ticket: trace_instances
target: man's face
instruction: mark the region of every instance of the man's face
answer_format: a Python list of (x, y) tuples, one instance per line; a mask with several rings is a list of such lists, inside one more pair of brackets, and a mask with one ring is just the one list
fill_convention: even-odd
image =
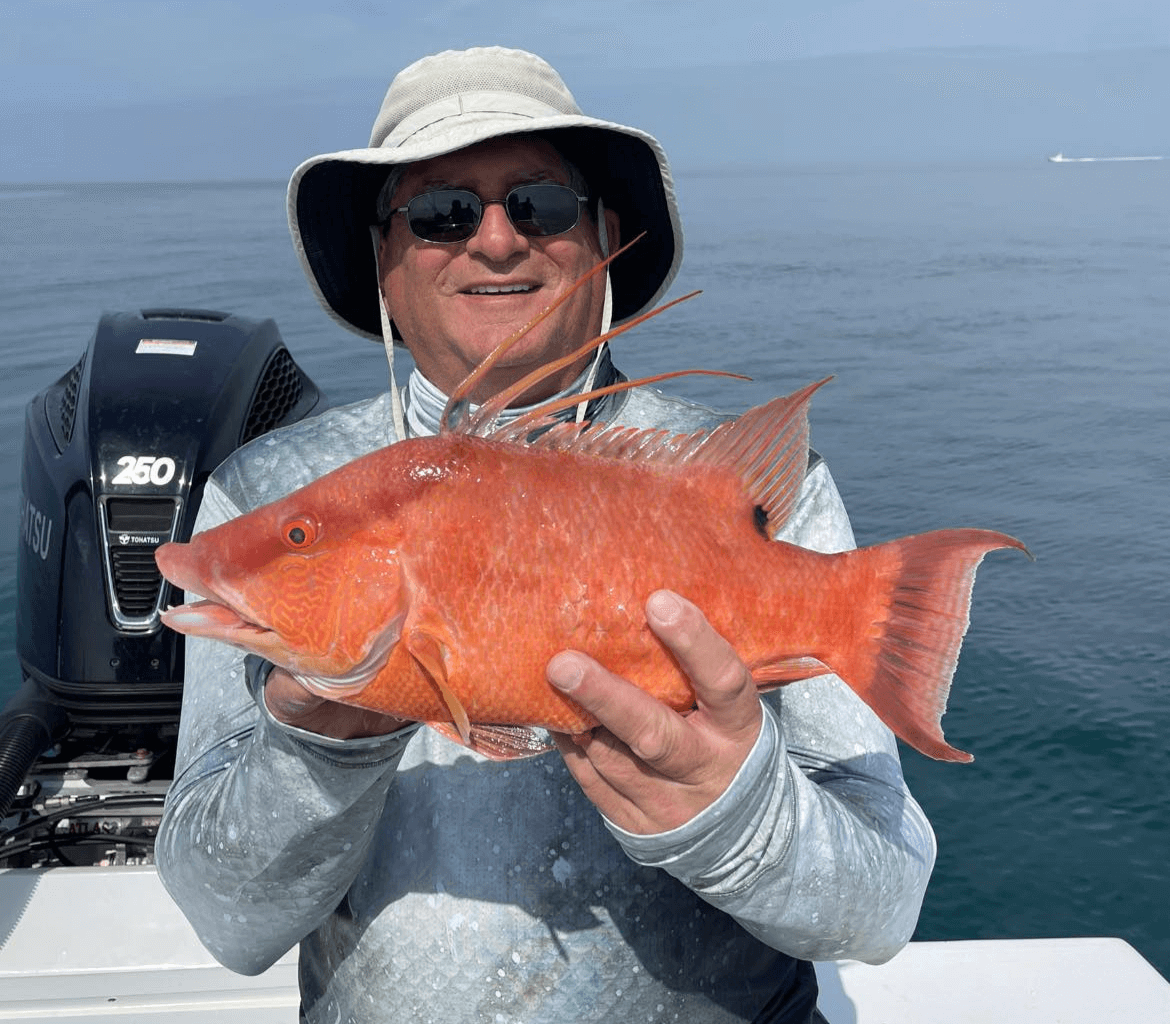
[[(429, 243), (414, 237), (403, 214), (394, 214), (384, 232), (379, 255), (383, 289), (389, 311), (422, 374), (448, 394), (501, 342), (527, 323), (602, 258), (595, 223), (585, 211), (574, 229), (556, 236), (532, 237), (517, 231), (500, 203), (485, 205), (481, 223), (472, 238), (452, 244)], [(551, 144), (535, 138), (500, 138), (409, 166), (393, 196), (396, 208), (422, 192), (448, 187), (468, 188), (483, 200), (502, 199), (513, 186), (542, 181), (569, 184), (563, 161)], [(479, 402), (536, 367), (579, 347), (600, 331), (604, 294), (604, 275), (597, 275), (513, 348), (471, 398)], [(526, 404), (565, 388), (582, 371), (588, 356), (545, 381), (523, 399)], [(617, 246), (617, 217), (606, 212), (611, 250)]]

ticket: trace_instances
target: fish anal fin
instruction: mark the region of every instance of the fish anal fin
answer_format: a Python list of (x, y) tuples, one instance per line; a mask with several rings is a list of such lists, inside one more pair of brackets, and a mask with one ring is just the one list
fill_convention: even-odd
[(427, 722), (428, 726), (448, 739), (492, 760), (507, 761), (537, 756), (553, 749), (553, 744), (543, 731), (524, 726), (490, 725), (471, 724), (466, 739), (451, 722)]
[(760, 692), (766, 692), (794, 682), (826, 674), (830, 674), (832, 670), (814, 657), (790, 657), (770, 661), (753, 663), (748, 669)]
[(416, 626), (407, 633), (407, 649), (437, 688), (452, 717), (453, 726), (464, 745), (470, 741), (471, 727), (466, 710), (449, 683), (448, 664), (451, 646), (433, 632), (422, 626)]

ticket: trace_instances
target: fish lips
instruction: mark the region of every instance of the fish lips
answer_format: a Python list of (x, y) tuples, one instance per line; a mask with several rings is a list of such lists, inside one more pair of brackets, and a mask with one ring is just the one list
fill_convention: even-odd
[(231, 608), (214, 600), (201, 600), (166, 609), (159, 616), (169, 628), (185, 634), (223, 640), (243, 647), (238, 638), (243, 634), (252, 634), (259, 637), (273, 632), (242, 617)]
[(206, 599), (196, 600), (164, 610), (160, 616), (165, 625), (180, 633), (224, 641), (257, 653), (266, 653), (280, 640), (273, 631), (242, 612), (240, 603), (196, 570), (190, 562), (188, 545), (169, 543), (160, 546), (155, 553), (156, 562), (164, 577), (173, 585), (192, 595), (207, 595)]
[(188, 593), (209, 596), (167, 609), (159, 615), (166, 626), (183, 634), (222, 642), (258, 655), (288, 670), (306, 688), (331, 700), (361, 691), (385, 664), (401, 636), (406, 612), (391, 617), (371, 639), (370, 647), (360, 661), (349, 666), (328, 665), (329, 656), (290, 649), (283, 635), (252, 617), (239, 596), (230, 592), (230, 588), (214, 583), (192, 566), (187, 544), (164, 544), (156, 550), (156, 562), (167, 580)]

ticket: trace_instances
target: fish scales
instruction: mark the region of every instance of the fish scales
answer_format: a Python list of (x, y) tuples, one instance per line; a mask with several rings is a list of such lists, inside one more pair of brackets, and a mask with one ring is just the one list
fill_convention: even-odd
[[(402, 553), (403, 572), (424, 619), (448, 649), (447, 679), (473, 722), (535, 725), (575, 732), (593, 725), (593, 720), (544, 681), (544, 665), (566, 646), (590, 653), (677, 709), (690, 708), (694, 695), (673, 660), (649, 630), (642, 607), (647, 594), (665, 586), (687, 595), (728, 625), (744, 595), (729, 589), (717, 594), (717, 582), (742, 573), (769, 545), (755, 528), (751, 507), (734, 475), (713, 469), (700, 473), (542, 451), (453, 436), (445, 443), (462, 449), (468, 468), (429, 488), (403, 516), (408, 538)], [(387, 670), (352, 698), (354, 702), (383, 709), (394, 702), (395, 681), (409, 655), (404, 649), (393, 656)], [(738, 529), (711, 529), (729, 518), (739, 520)]]
[(156, 554), (161, 570), (175, 585), (212, 599), (165, 613), (167, 623), (185, 632), (225, 640), (267, 657), (321, 694), (434, 726), (494, 756), (525, 756), (531, 743), (491, 751), (481, 727), (503, 725), (580, 732), (595, 722), (546, 681), (544, 670), (551, 655), (570, 647), (584, 651), (681, 712), (695, 700), (686, 677), (647, 626), (642, 606), (650, 593), (665, 586), (693, 600), (731, 641), (763, 689), (832, 670), (841, 677), (905, 740), (934, 758), (970, 760), (943, 740), (940, 724), (967, 619), (976, 566), (989, 549), (1024, 546), (1006, 535), (982, 530), (937, 531), (853, 552), (824, 555), (765, 538), (759, 514), (774, 533), (794, 504), (807, 458), (807, 404), (814, 385), (711, 431), (675, 438), (624, 428), (609, 439), (606, 432), (558, 425), (528, 444), (458, 432), (401, 442), (342, 467), (286, 498)]

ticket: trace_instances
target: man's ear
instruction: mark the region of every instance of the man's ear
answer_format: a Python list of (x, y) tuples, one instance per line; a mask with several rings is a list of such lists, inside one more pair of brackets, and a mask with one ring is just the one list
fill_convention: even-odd
[(620, 232), (620, 219), (616, 211), (611, 208), (606, 207), (604, 211), (604, 215), (608, 246), (611, 253), (615, 252), (621, 245)]

